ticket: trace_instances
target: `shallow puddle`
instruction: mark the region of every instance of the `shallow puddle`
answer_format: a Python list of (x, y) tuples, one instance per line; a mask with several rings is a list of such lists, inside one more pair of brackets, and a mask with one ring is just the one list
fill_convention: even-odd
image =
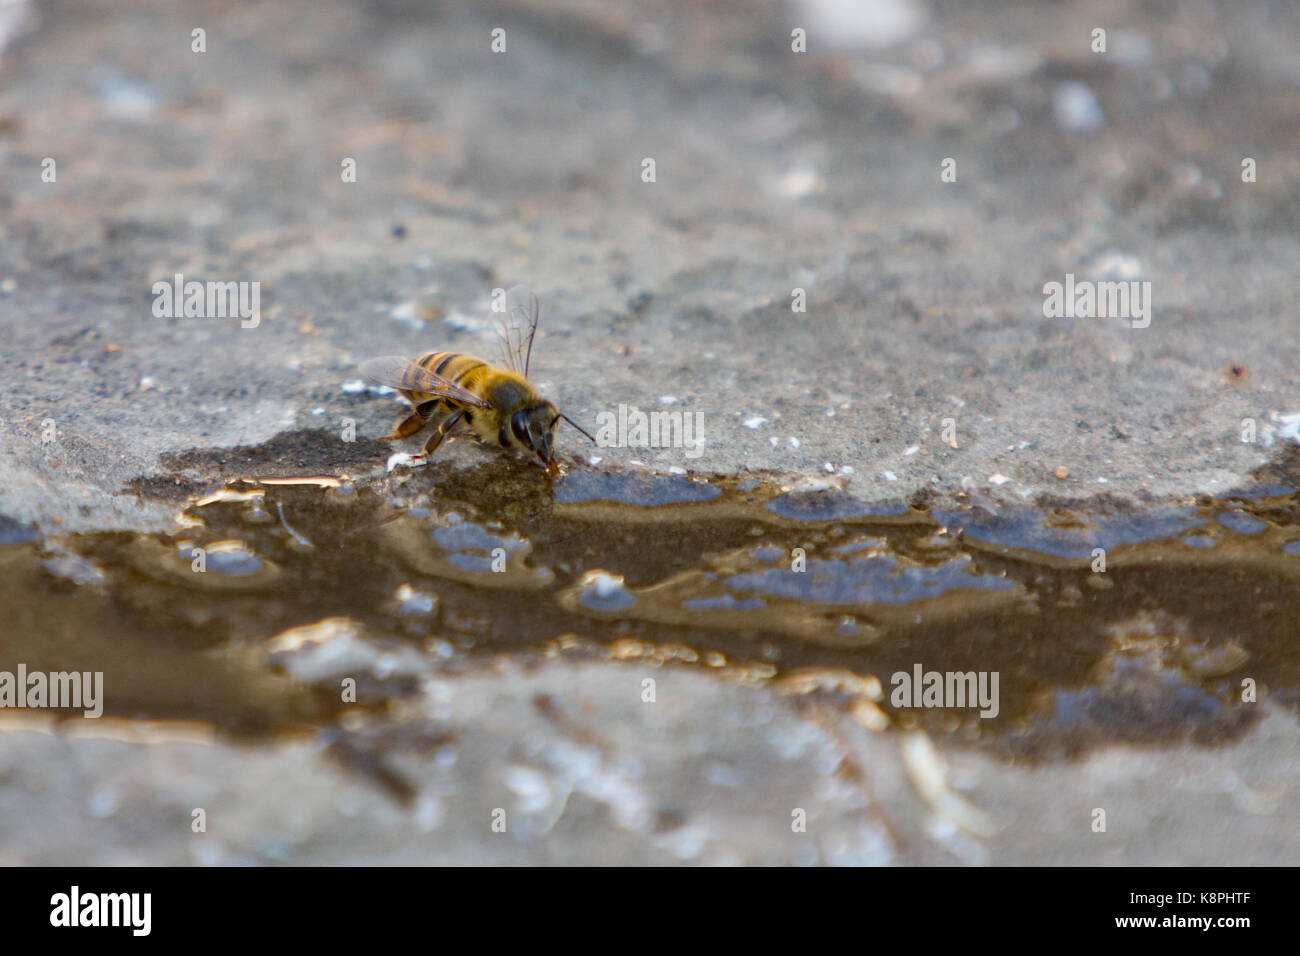
[[(831, 695), (872, 727), (924, 727), (1004, 754), (1040, 757), (1075, 754), (1100, 742), (1224, 741), (1244, 732), (1259, 712), (1253, 698), (1296, 708), (1300, 689), (1300, 505), (1292, 488), (1264, 485), (1242, 496), (1137, 511), (922, 509), (900, 502), (869, 507), (834, 487), (779, 487), (753, 478), (709, 481), (582, 469), (551, 486), (538, 469), (504, 461), (465, 471), (428, 467), (366, 483), (327, 478), (302, 483), (238, 481), (188, 504), (173, 535), (91, 534), (41, 540), (12, 522), (0, 522), (0, 604), (6, 611), (0, 669), (104, 671), (106, 715), (209, 721), (227, 733), (253, 736), (324, 728), (358, 705), (379, 712), (417, 693), (422, 674), (464, 666), (478, 655), (504, 653), (535, 659), (558, 654), (608, 654), (642, 668), (710, 667), (726, 678), (769, 683), (783, 692)], [(931, 672), (996, 679), (994, 699), (927, 701), (920, 690)], [(342, 679), (356, 680), (356, 704), (340, 700)], [(902, 674), (916, 685), (900, 705)]]

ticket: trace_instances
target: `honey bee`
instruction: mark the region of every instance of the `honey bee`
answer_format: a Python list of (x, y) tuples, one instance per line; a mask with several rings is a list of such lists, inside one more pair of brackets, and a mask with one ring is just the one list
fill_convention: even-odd
[(523, 451), (537, 459), (552, 475), (559, 471), (554, 456), (553, 431), (562, 418), (593, 442), (594, 438), (540, 395), (527, 378), (539, 316), (538, 298), (524, 286), (515, 286), (507, 292), (505, 312), (499, 323), (498, 333), (504, 366), (497, 366), (472, 356), (451, 352), (431, 352), (412, 360), (396, 356), (374, 358), (361, 363), (361, 373), (376, 383), (396, 388), (413, 407), (413, 412), (397, 424), (383, 440), (399, 440), (411, 437), (430, 424), (435, 428), (420, 458), (431, 456), (446, 436), (463, 423), (485, 444)]

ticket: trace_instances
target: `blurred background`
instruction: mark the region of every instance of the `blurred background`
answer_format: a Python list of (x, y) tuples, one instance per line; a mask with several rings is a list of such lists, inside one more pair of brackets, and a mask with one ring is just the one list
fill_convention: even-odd
[[(1090, 731), (1082, 760), (1027, 764), (958, 742), (878, 733), (842, 716), (844, 686), (819, 703), (683, 670), (659, 724), (642, 709), (639, 672), (600, 655), (538, 667), (491, 659), (448, 677), (346, 628), (313, 637), (405, 682), (380, 715), (346, 724), (267, 644), (346, 576), (357, 600), (389, 601), (389, 578), (342, 563), (284, 576), (264, 605), (205, 597), (176, 612), (141, 535), (177, 531), (177, 511), (235, 478), (325, 475), (401, 497), (380, 443), (400, 408), (358, 380), (360, 359), (441, 349), (491, 354), (491, 290), (529, 282), (544, 304), (533, 379), (584, 428), (619, 404), (703, 414), (707, 450), (591, 448), (562, 432), (564, 454), (592, 469), (831, 490), (873, 507), (1066, 504), (1121, 514), (1267, 484), (1277, 495), (1296, 485), (1300, 363), (1294, 266), (1300, 258), (1300, 6), (1278, 0), (635, 0), (304, 0), (80, 3), (69, 0), (0, 0), (0, 518), (15, 623), (0, 664), (56, 646), (55, 666), (117, 665), (131, 701), (115, 730), (0, 733), (0, 862), (444, 862), (1155, 863), (1295, 860), (1294, 715), (1206, 720), (1194, 746), (1177, 707), (1145, 712), (1151, 734), (1123, 730), (1122, 706)], [(1044, 285), (1066, 277), (1152, 283), (1152, 325), (1045, 317)], [(153, 287), (173, 278), (260, 283), (262, 322), (156, 316)], [(298, 498), (275, 499), (265, 511), (288, 535), (350, 534)], [(460, 442), (421, 480), (454, 482), (463, 467), (515, 487), (494, 456)], [(1189, 643), (1227, 641), (1223, 620), (1199, 633), (1190, 612), (1134, 626)], [(1082, 679), (1106, 652), (1098, 642), (1080, 660), (1045, 652), (1056, 679)], [(972, 807), (917, 793), (945, 761)], [(1292, 654), (1262, 639), (1251, 651), (1294, 687)], [(485, 820), (500, 805), (530, 821), (495, 843)], [(193, 807), (220, 808), (221, 827), (201, 838), (189, 829)], [(815, 838), (791, 842), (791, 806), (821, 821)], [(1087, 813), (1113, 807), (1114, 840), (1092, 839)], [(996, 638), (1011, 661), (1037, 632), (1013, 627)], [(710, 531), (686, 528), (682, 554), (706, 554)], [(149, 733), (127, 714), (194, 723)], [(403, 769), (395, 800), (375, 753)], [(99, 579), (109, 576), (98, 598), (58, 603)], [(308, 577), (293, 615), (279, 603)], [(984, 632), (955, 624), (954, 645)], [(1000, 807), (997, 827), (972, 808)], [(1161, 609), (1139, 595), (1125, 611)], [(556, 567), (565, 586), (585, 569)]]

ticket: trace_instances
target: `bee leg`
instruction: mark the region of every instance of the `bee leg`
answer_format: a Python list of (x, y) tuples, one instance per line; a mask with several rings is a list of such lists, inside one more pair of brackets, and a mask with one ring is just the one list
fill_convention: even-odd
[(425, 419), (414, 412), (406, 418), (395, 425), (390, 434), (381, 437), (381, 440), (394, 441), (408, 438), (417, 432), (427, 424)]
[(391, 434), (385, 436), (380, 440), (400, 440), (408, 438), (420, 431), (427, 423), (429, 418), (441, 402), (436, 399), (417, 405), (411, 414), (394, 427)]
[(426, 444), (423, 456), (428, 457), (438, 448), (444, 438), (461, 419), (465, 413), (461, 410), (456, 410), (441, 421)]

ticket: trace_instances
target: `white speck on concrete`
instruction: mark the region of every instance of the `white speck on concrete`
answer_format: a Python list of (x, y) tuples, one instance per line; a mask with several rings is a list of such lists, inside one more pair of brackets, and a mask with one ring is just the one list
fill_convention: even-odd
[(1100, 104), (1090, 87), (1079, 81), (1067, 81), (1058, 84), (1054, 91), (1052, 106), (1054, 118), (1060, 127), (1071, 132), (1087, 132), (1099, 130), (1105, 123), (1105, 116)]
[(409, 467), (420, 467), (426, 465), (429, 461), (424, 455), (415, 456), (401, 451), (390, 456), (387, 462), (386, 468), (387, 472), (391, 472), (396, 468), (400, 466)]

